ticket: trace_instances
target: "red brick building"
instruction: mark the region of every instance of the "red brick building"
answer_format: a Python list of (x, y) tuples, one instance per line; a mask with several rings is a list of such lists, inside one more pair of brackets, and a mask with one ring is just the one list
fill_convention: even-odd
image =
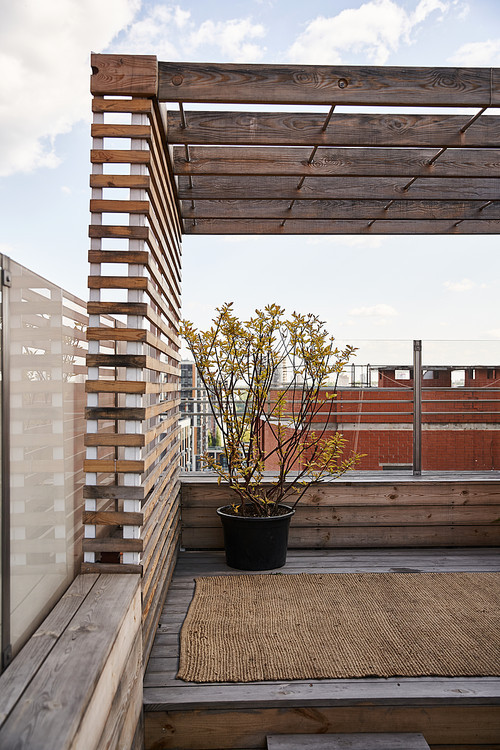
[[(452, 375), (456, 368), (437, 367), (426, 369), (422, 381), (422, 469), (427, 470), (500, 470), (500, 368), (481, 367), (462, 369), (463, 386), (452, 387)], [(413, 374), (410, 368), (378, 368), (378, 387), (339, 387), (328, 421), (326, 436), (337, 430), (347, 439), (347, 449), (366, 454), (358, 468), (366, 470), (385, 470), (411, 467), (413, 458)], [(272, 445), (272, 434), (268, 428), (265, 439), (267, 448)], [(325, 421), (325, 417), (318, 415), (318, 432)], [(267, 469), (277, 468), (269, 462)]]

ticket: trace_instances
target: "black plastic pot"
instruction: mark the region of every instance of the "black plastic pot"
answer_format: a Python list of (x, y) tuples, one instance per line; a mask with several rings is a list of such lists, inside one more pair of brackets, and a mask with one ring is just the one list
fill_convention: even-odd
[(280, 508), (286, 508), (288, 512), (282, 515), (267, 517), (246, 517), (231, 514), (227, 512), (230, 506), (224, 506), (216, 510), (223, 526), (227, 566), (241, 570), (269, 570), (282, 567), (286, 561), (289, 525), (295, 511), (283, 504)]

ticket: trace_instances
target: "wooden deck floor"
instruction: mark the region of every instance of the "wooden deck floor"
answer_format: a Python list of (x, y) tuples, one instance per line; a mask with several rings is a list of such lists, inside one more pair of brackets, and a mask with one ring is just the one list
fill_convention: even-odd
[[(162, 723), (159, 715), (189, 715), (184, 712), (206, 710), (210, 712), (243, 711), (251, 712), (255, 709), (315, 709), (348, 706), (434, 707), (446, 707), (446, 711), (474, 706), (480, 710), (500, 705), (500, 679), (491, 677), (473, 678), (413, 678), (333, 680), (226, 684), (203, 684), (187, 683), (176, 679), (179, 649), (179, 632), (193, 594), (195, 577), (203, 575), (237, 575), (238, 571), (227, 568), (222, 552), (181, 552), (161, 618), (144, 681), (144, 702), (146, 726), (146, 747), (213, 747), (210, 743), (197, 745), (195, 740), (185, 745), (169, 744), (155, 744), (155, 725)], [(287, 564), (281, 572), (395, 572), (500, 571), (500, 556), (497, 549), (486, 548), (464, 549), (297, 550), (289, 552)], [(496, 739), (494, 727), (488, 736), (488, 743), (500, 742), (500, 726)], [(261, 746), (244, 744), (235, 746)], [(148, 742), (148, 722), (150, 727)]]

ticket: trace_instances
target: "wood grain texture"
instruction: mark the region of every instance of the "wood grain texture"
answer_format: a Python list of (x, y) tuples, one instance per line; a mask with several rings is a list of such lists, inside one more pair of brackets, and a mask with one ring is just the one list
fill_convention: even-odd
[[(95, 147), (91, 155), (95, 174), (91, 174), (92, 195), (89, 261), (92, 269), (88, 283), (93, 300), (88, 304), (88, 315), (124, 315), (138, 317), (110, 330), (98, 320), (87, 329), (87, 340), (93, 342), (93, 354), (88, 355), (87, 366), (96, 369), (87, 385), (87, 393), (104, 395), (90, 397), (85, 416), (90, 421), (100, 420), (106, 431), (94, 433), (93, 424), (86, 440), (90, 455), (84, 467), (97, 484), (85, 486), (84, 495), (99, 501), (97, 513), (85, 516), (86, 522), (99, 528), (98, 538), (84, 540), (85, 550), (96, 554), (96, 562), (86, 563), (85, 570), (138, 571), (143, 577), (142, 623), (149, 636), (151, 624), (166, 592), (168, 573), (163, 567), (178, 547), (178, 494), (175, 489), (178, 431), (175, 424), (178, 411), (179, 346), (181, 234), (177, 199), (161, 117), (154, 95), (157, 88), (137, 87), (138, 100), (119, 100), (123, 87), (140, 74), (141, 65), (156, 73), (156, 58), (106, 57), (105, 64), (95, 74), (97, 87), (106, 69), (110, 74), (106, 92), (110, 99), (96, 98), (93, 109), (98, 115), (91, 131)], [(102, 552), (130, 553), (131, 564), (99, 562)], [(132, 174), (100, 174), (100, 164), (130, 164)], [(129, 112), (132, 116), (129, 124), (103, 122), (102, 113)], [(140, 539), (123, 539), (116, 529), (122, 525), (140, 526)], [(137, 500), (143, 512), (127, 516), (120, 509), (124, 500)], [(106, 148), (108, 138), (128, 139), (124, 149)], [(128, 265), (130, 274), (119, 275), (122, 269), (106, 273), (106, 264)], [(138, 434), (129, 432), (126, 422), (141, 421), (144, 429)], [(144, 190), (124, 200), (117, 189)], [(116, 459), (101, 454), (104, 447), (116, 448)], [(107, 250), (106, 239), (120, 239), (117, 249)], [(141, 484), (133, 487), (127, 482), (133, 473)], [(117, 215), (112, 224), (103, 223), (109, 213)], [(124, 447), (129, 448), (127, 460), (122, 457)], [(171, 523), (177, 518), (175, 533)], [(145, 115), (139, 120), (133, 115)]]
[(173, 164), (175, 173), (179, 175), (247, 175), (312, 177), (323, 176), (397, 176), (410, 178), (416, 176), (437, 177), (490, 177), (500, 171), (500, 149), (448, 149), (432, 164), (428, 164), (439, 152), (435, 149), (403, 149), (337, 148), (318, 148), (310, 164), (311, 147), (299, 147), (265, 148), (195, 147), (189, 149), (189, 161), (183, 147), (173, 147)]
[(244, 103), (321, 104), (373, 104), (393, 106), (406, 105), (436, 106), (440, 105), (481, 107), (500, 103), (499, 70), (486, 68), (415, 68), (366, 66), (272, 65), (187, 63), (161, 62), (157, 63), (159, 72), (158, 97), (161, 101)]
[[(144, 682), (144, 703), (149, 747), (177, 747), (182, 738), (188, 748), (224, 747), (225, 740), (211, 735), (217, 732), (214, 716), (219, 715), (219, 732), (228, 728), (227, 748), (262, 747), (266, 733), (314, 732), (321, 736), (326, 732), (368, 732), (393, 731), (442, 733), (436, 743), (467, 750), (477, 741), (481, 746), (491, 744), (493, 725), (488, 723), (498, 709), (500, 698), (500, 680), (496, 678), (463, 678), (373, 679), (213, 684), (192, 684), (176, 679), (179, 649), (179, 632), (194, 591), (194, 578), (201, 575), (239, 575), (241, 572), (226, 567), (223, 552), (181, 552), (159, 623)], [(500, 562), (496, 549), (371, 549), (316, 550), (294, 550), (289, 552), (283, 573), (318, 572), (400, 572), (489, 571), (500, 569)], [(453, 734), (454, 721), (442, 722), (448, 711), (456, 718), (462, 709), (470, 727), (475, 723), (483, 731), (488, 727), (490, 733), (485, 736), (460, 735), (461, 727)], [(325, 717), (333, 708), (346, 709), (351, 718), (351, 725), (324, 722)], [(256, 737), (246, 733), (248, 714), (255, 710), (260, 717), (254, 725), (263, 731)], [(165, 746), (165, 734), (178, 712), (184, 713), (182, 733), (175, 719), (175, 729)], [(275, 710), (274, 716), (283, 715), (279, 730), (265, 719), (267, 709)], [(307, 722), (294, 731), (293, 710)], [(377, 708), (381, 713), (364, 714), (365, 709)], [(383, 726), (375, 717), (384, 715), (387, 723)], [(240, 736), (234, 731), (238, 726), (243, 730)], [(395, 724), (390, 724), (395, 716), (399, 717)], [(208, 730), (203, 737), (202, 725)]]
[(83, 511), (82, 520), (84, 524), (109, 525), (142, 525), (144, 517), (142, 513), (137, 512), (101, 511)]
[(69, 623), (98, 579), (96, 574), (77, 577), (41, 625), (6, 670), (0, 677), (0, 728), (23, 694), (32, 679), (46, 659)]
[(267, 735), (267, 750), (429, 750), (429, 746), (421, 733), (374, 733), (364, 732), (362, 733), (329, 733), (325, 735), (304, 734), (296, 735)]
[(150, 125), (128, 124), (95, 123), (91, 125), (91, 136), (95, 138), (121, 138), (149, 139), (151, 135)]
[(500, 178), (472, 178), (465, 180), (454, 178), (423, 178), (416, 181), (409, 189), (405, 190), (405, 180), (388, 177), (348, 177), (313, 177), (306, 179), (301, 188), (297, 189), (297, 180), (291, 177), (231, 176), (198, 176), (191, 189), (188, 177), (179, 177), (179, 199), (184, 200), (208, 200), (216, 195), (218, 199), (261, 200), (347, 200), (366, 199), (366, 196), (375, 196), (380, 200), (390, 200), (397, 199), (401, 201), (424, 200), (472, 200), (483, 201), (499, 199), (500, 194)]
[(133, 55), (91, 54), (91, 61), (92, 72), (90, 85), (92, 94), (97, 95), (118, 95), (143, 96), (152, 97), (156, 95), (158, 86), (158, 69), (156, 56), (150, 55)]
[(418, 220), (404, 221), (377, 220), (373, 223), (367, 220), (344, 221), (312, 220), (305, 221), (291, 218), (284, 222), (280, 220), (222, 219), (197, 219), (195, 223), (189, 219), (184, 220), (184, 233), (192, 235), (211, 234), (228, 235), (262, 234), (279, 235), (381, 235), (469, 235), (488, 234), (495, 235), (500, 232), (500, 221), (496, 220), (483, 221), (465, 220), (457, 225), (457, 221)]
[(16, 706), (0, 729), (0, 745), (7, 750), (19, 748), (19, 738), (23, 737), (23, 747), (74, 749), (97, 750), (119, 682), (128, 666), (127, 660), (139, 630), (140, 599), (139, 576), (118, 576), (89, 576), (95, 582), (40, 667), (32, 673), (30, 682)]
[(150, 114), (152, 109), (152, 101), (149, 99), (144, 99), (136, 97), (132, 99), (114, 99), (109, 97), (105, 98), (102, 96), (95, 95), (92, 99), (92, 112), (96, 113), (107, 112), (133, 113), (144, 114)]
[[(290, 527), (289, 548), (309, 548), (441, 546), (488, 546), (500, 543), (500, 489), (496, 482), (472, 483), (451, 481), (445, 485), (425, 481), (400, 483), (383, 478), (377, 483), (358, 484), (342, 479), (332, 483), (311, 485), (298, 506)], [(222, 549), (223, 537), (220, 522), (215, 512), (216, 508), (234, 501), (234, 493), (228, 488), (205, 482), (198, 485), (192, 481), (182, 485), (183, 546), (190, 549)]]
[(290, 210), (290, 201), (268, 200), (228, 200), (197, 200), (194, 209), (191, 201), (186, 200), (182, 201), (182, 214), (185, 219), (203, 219), (207, 218), (248, 220), (253, 219), (305, 220), (318, 221), (347, 220), (368, 221), (373, 219), (386, 222), (400, 220), (409, 221), (426, 220), (447, 221), (450, 225), (462, 219), (477, 221), (500, 221), (500, 201), (491, 204), (481, 211), (482, 201), (440, 200), (397, 200), (386, 209), (387, 201), (370, 199), (354, 200), (297, 200)]
[(325, 116), (314, 113), (212, 112), (189, 112), (187, 118), (187, 128), (182, 128), (179, 112), (168, 111), (169, 142), (173, 144), (204, 145), (298, 146), (397, 147), (441, 148), (445, 146), (456, 148), (498, 148), (500, 132), (500, 118), (496, 116), (481, 117), (464, 133), (459, 132), (469, 118), (462, 115), (408, 115), (334, 114), (327, 128), (323, 131)]
[(123, 149), (105, 150), (103, 149), (99, 150), (92, 149), (90, 155), (91, 163), (96, 164), (108, 163), (127, 164), (148, 164), (150, 159), (150, 154), (148, 150), (121, 150)]

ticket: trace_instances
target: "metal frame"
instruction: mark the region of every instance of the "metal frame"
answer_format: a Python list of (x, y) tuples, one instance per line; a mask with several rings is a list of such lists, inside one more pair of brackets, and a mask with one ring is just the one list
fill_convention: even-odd
[(0, 362), (1, 372), (1, 384), (0, 388), (2, 440), (1, 447), (1, 597), (1, 665), (2, 671), (6, 668), (12, 659), (12, 652), (10, 627), (11, 593), (10, 536), (10, 332), (9, 309), (9, 289), (11, 285), (11, 275), (8, 257), (0, 255), (2, 292), (1, 309), (2, 313)]
[(413, 397), (414, 401), (413, 408), (413, 476), (420, 476), (422, 468), (421, 452), (422, 442), (422, 340), (413, 340)]

